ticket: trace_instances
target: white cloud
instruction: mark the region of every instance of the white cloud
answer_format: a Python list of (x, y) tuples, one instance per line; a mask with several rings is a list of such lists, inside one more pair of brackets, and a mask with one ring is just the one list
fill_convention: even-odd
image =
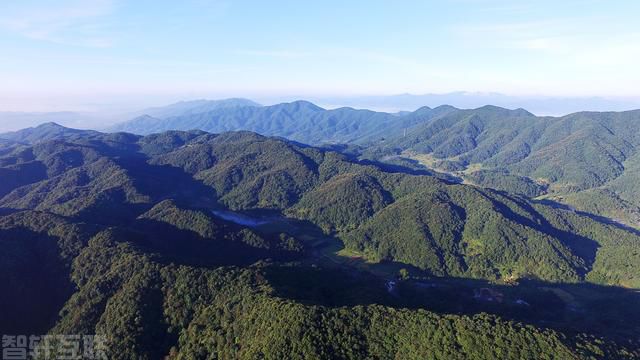
[(640, 59), (640, 49), (637, 45), (640, 39), (640, 32), (617, 26), (612, 19), (601, 17), (565, 18), (543, 20), (539, 21), (490, 24), (462, 25), (453, 28), (453, 32), (469, 46), (479, 46), (484, 48), (534, 52), (543, 55), (554, 56), (559, 65), (565, 62), (570, 64), (586, 66), (615, 66), (626, 65), (635, 67)]
[(104, 29), (105, 25), (102, 20), (113, 12), (115, 7), (114, 0), (61, 0), (59, 1), (42, 1), (34, 2), (28, 1), (4, 3), (0, 16), (0, 28), (16, 33), (31, 39), (70, 45), (93, 47), (108, 47), (112, 45), (112, 40)]

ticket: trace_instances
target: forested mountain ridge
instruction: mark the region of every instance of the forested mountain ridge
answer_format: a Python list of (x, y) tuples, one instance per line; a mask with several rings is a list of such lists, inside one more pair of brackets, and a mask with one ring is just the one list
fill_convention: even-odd
[(254, 106), (224, 107), (205, 112), (176, 114), (166, 117), (161, 117), (145, 115), (112, 127), (109, 131), (124, 131), (143, 135), (170, 130), (188, 130), (197, 129), (215, 133), (230, 131), (247, 130), (270, 136), (279, 136), (309, 144), (361, 142), (367, 139), (376, 139), (395, 134), (402, 134), (403, 129), (441, 114), (454, 110), (454, 108), (446, 106), (433, 109), (426, 107), (405, 115), (401, 115), (349, 108), (342, 108), (327, 110), (306, 101), (297, 101), (262, 107)]
[[(355, 163), (339, 153), (329, 152), (247, 132), (212, 134), (197, 132), (171, 132), (142, 137), (122, 133), (110, 134), (89, 133), (89, 137), (71, 141), (36, 141), (34, 145), (17, 145), (0, 158), (7, 181), (3, 183), (0, 206), (10, 209), (31, 209), (84, 219), (93, 219), (97, 213), (109, 209), (99, 220), (105, 224), (116, 223), (140, 214), (162, 200), (173, 199), (189, 204), (212, 208), (221, 206), (234, 210), (274, 209), (293, 217), (310, 221), (330, 233), (337, 233), (348, 247), (369, 254), (373, 259), (402, 261), (436, 274), (490, 278), (533, 276), (546, 280), (573, 281), (592, 279), (597, 282), (635, 286), (640, 282), (636, 272), (638, 264), (634, 249), (637, 244), (637, 235), (611, 224), (523, 198), (471, 186), (448, 183), (435, 177), (383, 171), (379, 167)], [(598, 257), (601, 252), (626, 249), (630, 252), (624, 257)], [(605, 264), (615, 260), (627, 265), (617, 270)], [(394, 222), (409, 220), (401, 225), (386, 223), (387, 216)], [(398, 243), (388, 243), (401, 233)], [(399, 250), (409, 245), (407, 254)], [(501, 249), (509, 243), (507, 252)]]
[[(307, 236), (315, 228), (373, 262), (400, 262), (426, 276), (516, 281), (533, 278), (551, 284), (567, 283), (640, 287), (640, 235), (582, 215), (491, 190), (446, 182), (432, 176), (384, 171), (379, 166), (358, 163), (341, 154), (247, 132), (216, 133), (171, 131), (142, 137), (129, 134), (79, 133), (60, 127), (54, 137), (15, 136), (0, 152), (0, 169), (3, 179), (0, 195), (0, 241), (11, 250), (0, 259), (2, 287), (8, 288), (51, 273), (50, 283), (24, 288), (4, 300), (2, 332), (49, 330), (55, 333), (101, 333), (110, 336), (114, 358), (204, 358), (305, 357), (445, 358), (601, 358), (615, 356), (633, 358), (637, 345), (616, 339), (614, 343), (596, 339), (590, 334), (575, 336), (575, 329), (545, 329), (539, 322), (532, 325), (488, 315), (440, 314), (387, 293), (381, 279), (339, 268), (337, 273), (304, 265), (322, 258)], [(286, 227), (260, 228), (229, 222), (211, 211), (265, 211), (287, 217)], [(18, 316), (41, 304), (20, 301), (34, 291), (48, 291), (50, 286), (58, 289), (49, 305), (32, 322), (20, 324)], [(309, 281), (323, 290), (305, 295)], [(399, 337), (400, 327), (415, 340)], [(294, 231), (298, 220), (306, 228)], [(625, 301), (638, 301), (625, 293)], [(14, 314), (5, 309), (22, 309)]]
[(406, 137), (399, 136), (374, 145), (366, 151), (366, 157), (381, 158), (399, 156), (418, 160), (428, 167), (457, 174), (472, 183), (535, 197), (545, 194), (555, 200), (569, 204), (581, 210), (622, 220), (636, 227), (640, 220), (639, 185), (636, 168), (640, 138), (640, 111), (614, 112), (601, 113), (591, 112), (576, 113), (562, 117), (536, 117), (523, 111), (507, 111), (503, 109), (488, 106), (473, 110), (460, 110), (415, 126), (409, 129)]
[(12, 132), (0, 134), (0, 140), (13, 143), (32, 144), (36, 142), (51, 140), (59, 140), (88, 139), (97, 136), (102, 136), (99, 132), (88, 130), (80, 130), (64, 127), (52, 122), (48, 122), (40, 125), (36, 127), (28, 128)]
[(424, 153), (431, 153), (435, 158), (449, 160), (451, 167), (479, 164), (492, 168), (503, 167), (516, 173), (559, 183), (564, 187), (580, 190), (601, 185), (621, 174), (623, 170), (621, 163), (633, 156), (640, 141), (640, 111), (616, 113), (578, 113), (559, 118), (539, 118), (527, 113), (506, 111), (493, 107), (485, 107), (475, 110), (459, 111), (412, 128), (407, 137), (389, 141), (389, 146)]
[(228, 98), (230, 99), (214, 100), (208, 100), (202, 99), (198, 100), (184, 101), (179, 102), (165, 106), (149, 108), (139, 111), (140, 115), (146, 115), (157, 118), (165, 118), (184, 115), (204, 113), (218, 109), (229, 108), (252, 107), (260, 107), (261, 105), (251, 100), (240, 98)]
[(640, 224), (640, 192), (637, 171), (640, 124), (640, 111), (612, 112), (580, 112), (560, 117), (538, 117), (522, 109), (511, 110), (490, 106), (466, 110), (444, 105), (433, 109), (425, 107), (409, 113), (392, 114), (347, 108), (326, 110), (304, 101), (260, 107), (252, 106), (227, 107), (206, 112), (180, 114), (173, 111), (174, 116), (159, 118), (146, 116), (118, 125), (112, 129), (144, 134), (169, 130), (199, 129), (214, 132), (247, 130), (316, 145), (324, 143), (345, 143), (362, 146), (356, 152), (366, 158), (394, 162), (418, 161), (432, 170), (454, 174), (473, 184), (533, 197), (543, 196), (581, 210), (614, 219), (636, 227)]

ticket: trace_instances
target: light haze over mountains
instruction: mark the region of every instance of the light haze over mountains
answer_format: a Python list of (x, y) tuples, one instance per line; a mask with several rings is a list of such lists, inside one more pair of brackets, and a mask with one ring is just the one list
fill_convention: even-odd
[(37, 358), (99, 358), (119, 360), (244, 359), (439, 359), (566, 359), (577, 360), (640, 359), (640, 1), (622, 0), (405, 0), (401, 1), (115, 0), (0, 0), (0, 175), (0, 329), (4, 357), (22, 349)]
[[(630, 97), (564, 97), (542, 96), (513, 96), (497, 93), (461, 92), (417, 95), (412, 94), (356, 96), (337, 96), (329, 97), (313, 96), (305, 98), (317, 105), (329, 109), (347, 107), (392, 113), (410, 111), (414, 111), (424, 106), (435, 108), (441, 105), (449, 105), (463, 109), (477, 108), (486, 105), (493, 105), (510, 109), (523, 108), (538, 116), (561, 116), (580, 111), (626, 111), (640, 108), (640, 98)], [(133, 110), (131, 105), (120, 105), (102, 106), (94, 111), (64, 111), (42, 112), (0, 111), (0, 131), (13, 131), (49, 122), (55, 122), (68, 127), (100, 130), (142, 116), (161, 118), (201, 113), (220, 108), (229, 107), (272, 105), (300, 100), (304, 97), (288, 96), (277, 96), (269, 97), (259, 96), (252, 100), (241, 98), (230, 98), (218, 100), (203, 99), (180, 101), (166, 105), (147, 107), (140, 106), (138, 110)]]

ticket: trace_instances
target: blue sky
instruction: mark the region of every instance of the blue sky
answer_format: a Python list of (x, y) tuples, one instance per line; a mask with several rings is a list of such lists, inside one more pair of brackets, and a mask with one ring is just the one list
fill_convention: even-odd
[(640, 96), (640, 20), (640, 1), (630, 0), (499, 1), (493, 0), (414, 1), (410, 0), (327, 1), (85, 0), (4, 0), (0, 5), (0, 110), (50, 110), (60, 108), (85, 108), (152, 99), (156, 102), (201, 97), (323, 96), (442, 93), (456, 91), (500, 92), (512, 95), (597, 96)]

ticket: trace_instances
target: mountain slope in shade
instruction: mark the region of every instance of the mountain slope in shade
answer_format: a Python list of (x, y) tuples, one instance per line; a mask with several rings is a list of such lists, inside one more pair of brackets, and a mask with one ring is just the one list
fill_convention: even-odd
[[(114, 141), (114, 134), (90, 134), (92, 140), (43, 141), (0, 157), (1, 170), (16, 180), (3, 184), (0, 206), (11, 209), (33, 209), (105, 224), (117, 224), (168, 198), (207, 207), (224, 206), (233, 210), (270, 209), (284, 212), (290, 216), (309, 221), (328, 231), (335, 231), (349, 249), (365, 253), (373, 260), (401, 261), (434, 274), (493, 279), (530, 276), (551, 281), (585, 281), (636, 286), (640, 280), (634, 271), (640, 264), (633, 250), (640, 240), (634, 233), (617, 230), (615, 226), (549, 206), (471, 186), (451, 184), (434, 177), (385, 172), (375, 166), (354, 163), (342, 155), (246, 132), (236, 132), (219, 134), (170, 132), (149, 137), (140, 137), (122, 134)], [(554, 225), (556, 217), (564, 219), (560, 224), (584, 222), (580, 227)]]
[[(20, 180), (4, 184), (0, 196), (0, 242), (7, 249), (0, 258), (0, 287), (20, 289), (0, 298), (0, 331), (7, 333), (106, 334), (111, 358), (277, 358), (403, 358), (437, 356), (441, 358), (635, 358), (640, 350), (633, 337), (638, 331), (638, 294), (622, 287), (640, 287), (640, 235), (593, 218), (496, 191), (442, 181), (435, 177), (381, 169), (378, 165), (355, 162), (345, 155), (249, 132), (208, 133), (171, 131), (145, 136), (94, 133), (78, 134), (62, 129), (60, 137), (28, 137), (30, 143), (10, 144), (0, 153), (0, 169)], [(387, 290), (394, 271), (376, 275), (389, 265), (408, 268), (422, 280), (398, 282), (396, 291)], [(372, 264), (361, 267), (339, 262), (331, 249), (338, 242), (351, 254)], [(502, 306), (473, 298), (474, 290), (489, 287), (505, 293)], [(217, 216), (213, 210), (265, 219), (265, 226), (250, 226)], [(27, 321), (17, 325), (17, 316), (26, 316)], [(321, 111), (300, 103), (308, 111)], [(528, 307), (515, 302), (524, 298)]]
[[(113, 128), (146, 134), (171, 129), (202, 129), (215, 132), (246, 130), (284, 137), (306, 143), (347, 143), (367, 146), (356, 151), (365, 157), (409, 166), (416, 160), (429, 167), (461, 177), (470, 183), (529, 196), (544, 196), (582, 210), (618, 220), (633, 226), (640, 224), (638, 193), (633, 158), (637, 154), (639, 113), (635, 111), (616, 113), (581, 112), (561, 117), (537, 117), (522, 109), (511, 110), (490, 106), (469, 110), (461, 110), (448, 106), (433, 108), (426, 107), (400, 115), (345, 108), (326, 110), (304, 101), (260, 107), (239, 98), (216, 102), (200, 101), (181, 103), (167, 107), (169, 113), (184, 113), (180, 116), (160, 118), (145, 115)], [(212, 106), (218, 109), (201, 113), (193, 109), (207, 109)]]
[[(536, 196), (544, 194), (560, 201), (567, 201), (578, 208), (610, 217), (620, 218), (617, 214), (631, 224), (640, 224), (640, 218), (632, 216), (639, 205), (640, 182), (634, 171), (640, 143), (640, 111), (598, 113), (590, 112), (577, 113), (558, 118), (548, 117), (536, 117), (523, 111), (509, 111), (493, 107), (485, 107), (473, 110), (460, 110), (415, 126), (408, 130), (406, 137), (398, 136), (368, 148), (368, 157), (378, 158), (398, 156), (416, 159), (429, 167), (455, 173), (478, 185), (494, 186), (502, 190)], [(622, 201), (630, 204), (625, 210), (614, 206), (596, 207), (594, 202), (589, 200), (591, 195), (608, 198), (605, 202), (612, 204)]]
[(560, 117), (538, 117), (523, 109), (509, 110), (494, 106), (486, 106), (476, 109), (462, 110), (447, 106), (432, 108), (424, 107), (410, 113), (391, 114), (346, 108), (325, 110), (306, 101), (255, 108), (224, 109), (201, 114), (180, 116), (168, 119), (142, 118), (121, 125), (119, 129), (142, 133), (160, 132), (169, 129), (201, 129), (214, 132), (248, 130), (268, 135), (280, 136), (310, 144), (333, 143), (348, 143), (365, 147), (354, 151), (364, 157), (409, 166), (416, 161), (432, 169), (463, 178), (469, 183), (534, 197), (543, 196), (588, 212), (615, 219), (633, 226), (640, 226), (640, 197), (639, 178), (633, 174), (634, 160), (640, 142), (635, 134), (639, 133), (640, 115), (638, 111), (616, 112), (582, 112)]

